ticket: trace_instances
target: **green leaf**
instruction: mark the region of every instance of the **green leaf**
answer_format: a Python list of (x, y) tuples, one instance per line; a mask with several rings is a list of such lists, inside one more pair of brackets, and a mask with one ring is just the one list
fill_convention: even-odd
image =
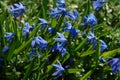
[(77, 47), (75, 50), (76, 51), (81, 50), (84, 46), (85, 42), (86, 44), (87, 38), (85, 38)]
[(98, 43), (96, 52), (94, 56), (95, 66), (99, 65), (98, 64), (100, 52), (100, 43)]
[(33, 66), (34, 60), (35, 59), (33, 59), (30, 64), (27, 70), (26, 71), (25, 76), (24, 74), (23, 80), (28, 80), (30, 74), (31, 74)]
[(79, 79), (81, 80), (88, 80), (88, 79), (93, 72), (95, 70), (93, 69), (89, 71), (81, 78)]
[(68, 69), (68, 71), (67, 69), (68, 73), (73, 73), (80, 72), (80, 69)]
[(112, 57), (116, 55), (117, 53), (120, 54), (120, 48), (117, 49), (116, 49), (106, 52), (102, 53), (101, 57), (102, 56), (104, 58)]
[(92, 50), (90, 51), (83, 52), (81, 56), (79, 57), (84, 57), (92, 54), (96, 51)]

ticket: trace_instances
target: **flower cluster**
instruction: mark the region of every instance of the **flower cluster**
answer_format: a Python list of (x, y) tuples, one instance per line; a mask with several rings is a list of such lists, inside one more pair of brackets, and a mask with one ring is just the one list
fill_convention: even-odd
[(65, 7), (65, 1), (63, 0), (57, 0), (56, 3), (57, 1), (58, 5), (56, 8), (52, 8), (49, 10), (53, 11), (48, 15), (53, 17), (56, 18), (57, 18), (61, 15), (63, 17), (67, 16), (68, 17), (73, 20), (76, 20), (78, 17), (78, 13), (75, 9), (72, 13), (67, 11)]
[[(50, 45), (50, 51), (48, 52), (55, 53), (60, 53), (63, 59), (64, 56), (67, 52), (67, 46), (66, 46), (69, 40), (67, 40), (66, 35), (64, 36), (62, 32), (58, 32), (55, 28), (49, 27), (48, 21), (43, 18), (39, 18), (37, 19), (41, 22), (39, 24), (42, 26), (41, 31), (42, 32), (43, 32), (47, 29), (50, 34), (57, 34), (58, 36), (57, 38), (53, 38), (55, 42), (55, 43), (52, 44), (52, 48)], [(94, 27), (98, 24), (96, 16), (92, 13), (91, 13), (86, 16), (84, 16), (84, 20), (81, 24), (81, 26), (90, 26), (90, 29), (92, 29), (85, 34), (88, 40), (87, 41), (87, 42), (92, 44), (93, 48), (96, 49), (96, 45), (97, 46), (99, 42), (100, 44), (100, 52), (103, 53), (108, 47), (106, 43), (103, 40), (99, 39), (95, 36)], [(50, 12), (49, 16), (53, 17), (57, 19), (57, 18), (62, 17), (62, 18), (67, 17), (73, 20), (73, 21), (77, 20), (79, 13), (75, 10), (72, 12), (67, 11), (66, 6), (66, 4), (64, 0), (56, 0), (57, 6), (56, 8), (51, 8), (51, 14)], [(31, 42), (31, 47), (29, 52), (30, 58), (31, 61), (32, 59), (33, 56), (41, 57), (40, 52), (45, 51), (47, 52), (47, 49), (49, 41), (47, 42), (44, 38), (46, 37), (42, 37), (45, 35), (41, 35), (36, 34), (35, 36), (37, 35), (37, 37), (32, 37), (30, 39), (34, 38), (33, 39)], [(15, 4), (9, 9), (7, 10), (13, 15), (14, 19), (15, 19), (20, 16), (22, 16), (25, 12), (25, 6), (24, 6), (20, 3), (16, 4)], [(114, 58), (108, 61), (108, 62), (102, 58), (100, 56), (99, 61), (103, 63), (106, 63), (112, 67), (112, 73), (114, 74), (118, 71), (120, 71), (120, 59), (118, 58)], [(67, 26), (61, 30), (65, 31), (63, 32), (69, 32), (69, 34), (68, 39), (69, 37), (69, 36), (75, 39), (76, 39), (76, 36), (78, 36), (79, 30), (74, 27), (73, 27), (71, 23), (67, 21), (64, 25)], [(58, 64), (53, 64), (52, 66), (56, 68), (56, 72), (55, 72), (51, 75), (55, 77), (55, 79), (56, 79), (62, 76), (63, 76), (64, 73), (66, 68), (70, 67), (68, 66), (65, 67), (65, 69), (59, 61), (58, 62), (57, 60)], [(34, 27), (34, 25), (31, 26), (28, 22), (26, 22), (24, 28), (22, 30), (22, 34), (23, 38), (27, 40), (28, 37), (31, 31), (33, 31)], [(103, 4), (107, 0), (96, 0), (98, 1), (93, 1), (93, 8), (97, 11), (99, 11)], [(15, 36), (15, 34), (10, 32), (7, 32), (5, 36), (5, 39), (6, 37), (8, 43), (11, 43), (13, 39)], [(3, 53), (7, 53), (8, 52), (10, 48), (9, 46), (5, 46), (2, 50)], [(0, 58), (0, 67), (2, 66), (1, 64), (3, 60), (4, 59)], [(90, 35), (89, 33), (90, 31)], [(77, 44), (77, 41), (76, 42)]]
[(22, 5), (22, 3), (17, 3), (19, 4), (15, 4), (11, 6), (8, 10), (8, 12), (12, 13), (12, 14), (14, 17), (15, 20), (16, 18), (22, 16), (25, 12), (25, 8), (26, 10), (25, 6)]

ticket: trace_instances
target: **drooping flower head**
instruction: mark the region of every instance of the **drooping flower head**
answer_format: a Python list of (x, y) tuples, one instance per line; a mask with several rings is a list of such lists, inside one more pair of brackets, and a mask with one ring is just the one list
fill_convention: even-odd
[(54, 64), (52, 65), (56, 68), (56, 72), (55, 72), (51, 75), (56, 77), (54, 78), (58, 78), (62, 76), (64, 71), (66, 70), (64, 69), (59, 61), (58, 62), (57, 60), (58, 64)]
[(44, 30), (46, 27), (48, 23), (45, 19), (41, 18), (38, 18), (38, 20), (42, 23), (40, 23), (42, 26), (42, 30), (40, 31), (44, 32)]
[(103, 52), (106, 48), (107, 50), (107, 44), (102, 40), (100, 40), (101, 44), (100, 45), (100, 51)]
[(32, 31), (34, 29), (34, 25), (31, 26), (27, 21), (25, 24), (25, 28), (24, 26), (22, 36), (26, 39), (28, 36), (31, 30)]
[(2, 51), (5, 55), (8, 51), (10, 47), (9, 46), (5, 46), (2, 50)]
[(68, 17), (73, 20), (76, 20), (78, 17), (78, 13), (75, 9), (72, 13), (67, 11), (65, 7), (65, 1), (63, 0), (56, 0), (56, 1), (58, 4), (59, 5), (55, 8), (50, 8), (51, 12), (49, 15), (50, 16), (56, 18), (57, 18), (61, 15), (63, 17), (67, 16)]
[(3, 66), (2, 62), (3, 64), (3, 59), (4, 58), (0, 57), (0, 68), (1, 70)]
[(120, 71), (120, 59), (118, 58), (113, 58), (113, 59), (108, 62), (108, 63), (112, 68), (112, 73), (114, 74), (118, 71)]
[(34, 55), (38, 57), (39, 58), (42, 56), (40, 54), (35, 51), (37, 50), (32, 49), (30, 52), (30, 59), (31, 61)]
[(14, 36), (15, 38), (15, 34), (10, 32), (6, 32), (6, 35), (3, 37), (7, 38), (7, 42), (10, 43), (12, 42), (13, 38)]
[(48, 31), (50, 34), (54, 34), (55, 32), (55, 28), (53, 28), (49, 27), (48, 30)]
[(66, 52), (67, 54), (67, 51), (65, 47), (64, 49), (64, 44), (62, 42), (61, 44), (57, 43), (51, 48), (52, 53), (53, 52), (57, 52), (61, 53), (62, 58), (65, 54)]
[(65, 7), (65, 3), (66, 4), (64, 0), (56, 0), (56, 2), (57, 2), (59, 6), (64, 7)]
[(35, 43), (38, 47), (39, 48), (42, 50), (46, 50), (47, 44), (48, 44), (46, 40), (45, 40), (41, 37), (37, 36), (39, 37), (35, 37), (31, 43), (31, 47), (34, 48), (35, 47)]
[(64, 36), (64, 35), (58, 32), (57, 33), (59, 37), (57, 38), (55, 38), (53, 39), (59, 42), (64, 43), (66, 44), (67, 40)]
[(90, 25), (92, 27), (96, 25), (97, 25), (97, 20), (95, 16), (93, 15), (95, 14), (90, 13), (92, 14), (88, 14), (90, 15), (84, 17), (84, 22), (80, 24), (83, 26)]
[(22, 16), (25, 12), (25, 8), (26, 10), (25, 5), (24, 7), (22, 3), (17, 3), (19, 4), (15, 4), (11, 6), (8, 10), (8, 12), (12, 13), (12, 14), (16, 20), (17, 16), (18, 17)]
[(79, 31), (72, 26), (70, 22), (65, 22), (66, 28), (65, 26), (64, 31), (69, 32), (72, 37), (75, 38), (77, 35)]
[(93, 46), (94, 47), (95, 47), (97, 43), (96, 39), (96, 35), (95, 37), (94, 33), (91, 32), (89, 36), (87, 36), (88, 40), (88, 42), (91, 42)]
[(100, 57), (99, 60), (100, 62), (105, 63), (106, 63), (106, 60)]
[(107, 0), (93, 0), (93, 8), (97, 11), (99, 11), (102, 6), (106, 1)]

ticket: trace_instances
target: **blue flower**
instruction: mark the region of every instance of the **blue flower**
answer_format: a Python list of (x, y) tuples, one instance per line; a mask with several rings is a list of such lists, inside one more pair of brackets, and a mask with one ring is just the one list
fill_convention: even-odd
[(6, 35), (3, 37), (7, 38), (7, 42), (10, 43), (11, 43), (13, 38), (15, 35), (15, 34), (10, 32), (6, 32)]
[(95, 14), (90, 13), (92, 14), (90, 14), (86, 17), (85, 15), (84, 19), (84, 23), (81, 23), (81, 26), (84, 26), (89, 25), (93, 27), (93, 26), (97, 25), (97, 20), (95, 16), (93, 15)]
[(56, 72), (55, 72), (51, 75), (56, 77), (54, 78), (58, 78), (62, 76), (65, 70), (62, 66), (60, 62), (58, 61), (57, 60), (58, 64), (54, 64), (52, 65), (56, 68)]
[(100, 51), (103, 52), (106, 48), (107, 50), (107, 47), (106, 43), (102, 40), (100, 40), (101, 44), (100, 45)]
[(25, 6), (22, 5), (22, 3), (17, 3), (19, 4), (15, 4), (10, 7), (10, 9), (8, 9), (8, 12), (12, 13), (12, 15), (13, 15), (15, 19), (20, 16), (22, 16), (25, 12), (25, 8), (26, 10)]
[(120, 71), (120, 59), (118, 58), (113, 58), (113, 59), (108, 62), (108, 63), (112, 68), (112, 73), (114, 74), (118, 71)]
[(70, 32), (70, 34), (74, 39), (76, 37), (79, 31), (77, 29), (73, 28), (74, 27), (70, 24), (72, 23), (67, 22), (65, 23), (66, 27), (65, 26), (64, 31), (69, 32)]
[(58, 38), (54, 38), (54, 40), (55, 40), (62, 43), (66, 44), (67, 40), (64, 36), (64, 35), (58, 32), (57, 33), (59, 37)]
[(94, 47), (95, 47), (97, 43), (96, 39), (96, 35), (95, 37), (94, 33), (91, 32), (89, 36), (87, 36), (88, 40), (88, 42), (91, 42), (93, 46)]
[(67, 14), (66, 14), (69, 18), (73, 20), (77, 20), (79, 14), (78, 13), (75, 9), (73, 12), (74, 13), (67, 12)]
[(101, 61), (99, 62), (106, 63), (106, 60), (100, 57), (99, 59)]
[(68, 17), (73, 20), (76, 20), (78, 17), (78, 13), (75, 9), (73, 12), (73, 13), (68, 12), (65, 7), (61, 6), (56, 7), (58, 8), (52, 8), (49, 10), (53, 11), (48, 15), (51, 16), (55, 18), (57, 18), (61, 15), (63, 17), (67, 16)]
[(44, 30), (46, 27), (48, 23), (45, 19), (41, 18), (37, 18), (40, 19), (38, 20), (42, 22), (40, 23), (42, 26), (42, 30), (40, 31), (44, 32)]
[(2, 66), (3, 60), (4, 59), (0, 57), (0, 69), (1, 69), (3, 65)]
[(65, 7), (65, 1), (63, 0), (56, 0), (56, 1), (59, 5), (60, 6)]
[(10, 47), (9, 46), (5, 46), (2, 50), (2, 51), (5, 55), (8, 51)]
[(64, 49), (64, 44), (62, 42), (61, 44), (57, 43), (51, 48), (52, 53), (53, 52), (57, 52), (61, 53), (62, 58), (65, 54), (66, 52), (67, 54), (67, 51), (65, 47)]
[(41, 37), (37, 36), (39, 37), (35, 37), (33, 41), (31, 43), (31, 47), (34, 48), (35, 46), (36, 43), (40, 49), (45, 50), (46, 50), (47, 44), (48, 44), (46, 40), (45, 40)]
[(50, 34), (54, 34), (55, 32), (55, 28), (53, 28), (49, 27), (48, 30), (48, 31)]
[(106, 1), (107, 0), (99, 0), (95, 1), (93, 0), (93, 8), (97, 11), (99, 11), (102, 6)]
[(34, 25), (31, 26), (27, 21), (25, 24), (25, 28), (24, 26), (22, 36), (26, 39), (28, 36), (31, 30), (32, 31), (34, 29)]
[(32, 57), (33, 55), (38, 56), (39, 59), (41, 56), (40, 54), (36, 52), (37, 51), (32, 49), (30, 52), (30, 60), (32, 60)]

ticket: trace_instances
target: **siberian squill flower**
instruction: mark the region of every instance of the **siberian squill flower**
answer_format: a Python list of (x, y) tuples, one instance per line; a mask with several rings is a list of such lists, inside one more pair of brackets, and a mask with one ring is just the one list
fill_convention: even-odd
[(6, 35), (3, 37), (7, 38), (7, 42), (10, 43), (12, 42), (13, 37), (15, 37), (15, 34), (10, 32), (6, 32)]
[(41, 18), (38, 18), (38, 20), (42, 23), (40, 23), (42, 26), (42, 30), (40, 31), (44, 32), (44, 30), (46, 27), (48, 23), (45, 19)]
[(61, 53), (62, 58), (65, 54), (66, 52), (67, 54), (67, 51), (65, 47), (64, 49), (64, 44), (62, 42), (61, 44), (57, 43), (51, 48), (52, 53), (53, 52), (57, 52)]
[(53, 28), (49, 27), (48, 30), (48, 31), (50, 34), (54, 34), (55, 32), (55, 28)]
[(101, 42), (100, 47), (100, 51), (103, 52), (106, 48), (107, 50), (107, 44), (102, 40), (100, 40), (100, 44)]
[(52, 76), (55, 76), (55, 79), (61, 77), (63, 74), (65, 70), (62, 66), (60, 62), (58, 61), (57, 60), (58, 64), (54, 64), (52, 65), (56, 68), (56, 72), (53, 73)]
[(99, 59), (100, 62), (105, 63), (106, 63), (106, 60), (101, 57)]
[(93, 15), (95, 14), (90, 13), (92, 14), (88, 14), (90, 15), (84, 17), (84, 22), (80, 24), (83, 26), (90, 25), (92, 27), (96, 25), (97, 25), (97, 20), (95, 16)]
[(25, 28), (24, 26), (22, 36), (26, 39), (28, 36), (31, 30), (32, 31), (34, 29), (34, 25), (31, 26), (27, 21), (25, 24)]
[(99, 11), (102, 6), (106, 1), (107, 0), (93, 0), (93, 8), (97, 11)]
[(19, 4), (13, 4), (8, 10), (8, 12), (12, 13), (12, 15), (13, 15), (15, 19), (20, 16), (22, 16), (25, 12), (26, 7), (22, 5), (24, 4), (20, 3), (17, 3)]
[(57, 18), (61, 15), (63, 17), (67, 16), (68, 17), (73, 20), (76, 20), (78, 17), (78, 13), (75, 9), (72, 13), (67, 11), (65, 7), (65, 1), (63, 0), (57, 0), (58, 6), (55, 8), (50, 8), (51, 12), (49, 15), (50, 16), (55, 17), (53, 18)]
[(64, 0), (56, 0), (56, 2), (60, 5), (58, 6), (65, 7), (65, 3), (66, 4)]
[(91, 32), (89, 36), (87, 36), (88, 40), (88, 42), (91, 42), (93, 46), (94, 47), (95, 47), (97, 42), (96, 39), (96, 35), (95, 37), (94, 33)]
[(1, 69), (3, 65), (2, 66), (3, 58), (0, 57), (0, 69)]
[(55, 38), (53, 39), (64, 44), (66, 44), (67, 40), (64, 36), (64, 35), (58, 32), (57, 33), (59, 37), (57, 38)]
[(32, 49), (30, 52), (30, 60), (32, 60), (32, 56), (34, 56), (34, 55), (38, 57), (39, 58), (42, 56), (40, 54), (36, 52), (37, 51)]
[(69, 32), (72, 37), (75, 38), (77, 35), (79, 31), (72, 26), (70, 22), (65, 22), (66, 28), (65, 26), (64, 31)]
[(108, 63), (112, 68), (112, 73), (114, 74), (118, 71), (120, 71), (120, 59), (118, 58), (113, 58), (113, 59), (108, 62)]
[(5, 55), (8, 51), (10, 47), (9, 46), (5, 46), (2, 50), (2, 51)]
[(42, 50), (46, 50), (47, 44), (48, 44), (47, 41), (42, 38), (43, 37), (37, 36), (39, 37), (36, 37), (32, 40), (31, 45), (32, 48), (34, 48), (36, 44), (38, 47), (39, 48)]
[(59, 14), (60, 15), (63, 17), (66, 17), (64, 16), (71, 18), (69, 19), (76, 20), (78, 17), (78, 12), (77, 11), (73, 11), (72, 13), (67, 11), (65, 8), (59, 7), (57, 8), (52, 8), (49, 10), (53, 11), (48, 15), (54, 17), (54, 18), (58, 18)]

